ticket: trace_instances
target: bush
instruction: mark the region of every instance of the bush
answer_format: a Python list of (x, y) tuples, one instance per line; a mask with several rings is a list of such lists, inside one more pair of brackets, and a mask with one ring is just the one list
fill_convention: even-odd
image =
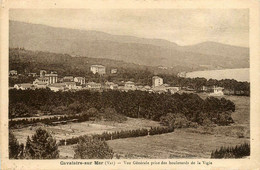
[(80, 138), (79, 142), (75, 148), (74, 153), (75, 151), (74, 158), (77, 159), (112, 159), (113, 157), (113, 152), (111, 148), (109, 147), (105, 141), (102, 141), (96, 138), (88, 137), (83, 137), (85, 138)]
[(190, 123), (185, 116), (185, 115), (178, 113), (177, 114), (171, 113), (167, 113), (166, 116), (162, 116), (160, 121), (163, 125), (168, 126), (172, 126), (176, 128), (182, 128), (189, 127)]

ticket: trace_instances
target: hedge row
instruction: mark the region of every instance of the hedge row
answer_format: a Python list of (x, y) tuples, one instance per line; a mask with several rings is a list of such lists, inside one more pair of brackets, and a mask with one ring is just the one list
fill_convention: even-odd
[[(95, 138), (106, 141), (109, 140), (117, 139), (122, 138), (139, 137), (141, 136), (154, 135), (166, 133), (169, 133), (174, 131), (174, 128), (172, 127), (153, 127), (149, 129), (142, 128), (144, 129), (130, 130), (126, 130), (111, 132), (103, 132), (102, 134), (98, 134), (90, 135), (94, 138)], [(70, 139), (66, 139), (66, 145), (68, 145), (77, 144), (81, 138), (84, 138), (88, 136), (89, 135), (83, 135), (83, 136), (68, 138)], [(65, 140), (63, 139), (59, 141), (59, 145), (65, 145)]]
[(246, 156), (250, 156), (250, 144), (246, 143), (245, 143), (241, 145), (237, 145), (234, 147), (221, 147), (218, 151), (218, 149), (212, 152), (211, 154), (211, 158), (241, 158)]
[(89, 117), (87, 116), (74, 115), (70, 116), (64, 116), (60, 117), (58, 116), (46, 118), (30, 118), (26, 119), (12, 120), (9, 121), (9, 126), (10, 128), (14, 128), (22, 126), (29, 125), (37, 123), (41, 123), (49, 125), (54, 125), (54, 122), (62, 122), (66, 123), (66, 121), (73, 120), (73, 119), (79, 121), (77, 122), (88, 121), (89, 119)]

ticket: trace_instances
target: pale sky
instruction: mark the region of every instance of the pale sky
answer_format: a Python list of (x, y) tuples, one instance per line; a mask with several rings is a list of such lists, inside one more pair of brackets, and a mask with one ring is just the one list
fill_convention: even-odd
[(148, 38), (152, 38), (165, 39), (176, 43), (180, 45), (190, 45), (206, 41), (213, 41), (233, 45), (248, 47), (249, 45), (249, 11), (245, 9), (165, 9), (86, 9), (38, 9), (34, 10), (22, 9), (11, 9), (9, 15), (11, 20), (40, 24), (51, 26), (87, 30), (95, 30), (117, 35), (127, 35)]

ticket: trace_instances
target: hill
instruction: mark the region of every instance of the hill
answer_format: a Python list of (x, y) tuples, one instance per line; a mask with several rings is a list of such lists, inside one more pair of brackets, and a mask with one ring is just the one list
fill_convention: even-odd
[[(148, 83), (152, 75), (157, 74), (170, 74), (171, 76), (175, 74), (180, 70), (186, 70), (189, 68), (182, 67), (178, 67), (166, 69), (161, 69), (157, 67), (141, 65), (139, 64), (129, 63), (122, 61), (102, 58), (98, 58), (80, 57), (81, 56), (73, 57), (68, 54), (55, 53), (39, 51), (34, 51), (17, 48), (9, 48), (9, 70), (17, 70), (19, 74), (26, 74), (32, 72), (39, 74), (40, 70), (53, 71), (57, 71), (60, 77), (71, 75), (76, 76), (82, 76), (90, 78), (97, 78), (100, 76), (93, 75), (90, 71), (90, 66), (96, 64), (103, 64), (106, 68), (106, 75), (102, 77), (108, 81), (111, 77), (118, 77), (118, 81), (123, 80), (130, 80), (134, 78), (137, 81), (142, 79), (146, 79)], [(110, 74), (110, 70), (113, 68), (118, 68), (118, 74)]]
[(183, 67), (187, 67), (192, 70), (231, 68), (244, 68), (249, 67), (249, 48), (238, 47), (212, 42), (207, 42), (191, 46), (179, 46), (175, 43), (166, 40), (141, 38), (130, 36), (125, 36), (113, 35), (102, 32), (94, 31), (90, 31), (51, 27), (49, 26), (12, 21), (9, 21), (9, 37), (10, 41), (8, 45), (12, 48), (21, 47), (31, 50), (36, 51), (38, 50), (59, 53), (66, 53), (75, 56), (79, 55), (83, 57), (96, 58), (104, 58), (117, 60), (121, 60), (125, 62), (151, 66)]

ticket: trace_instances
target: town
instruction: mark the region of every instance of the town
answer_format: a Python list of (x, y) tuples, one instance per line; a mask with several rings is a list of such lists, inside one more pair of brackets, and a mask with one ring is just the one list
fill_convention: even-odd
[[(9, 142), (9, 159), (72, 159), (97, 159), (93, 161), (92, 165), (113, 164), (114, 160), (102, 162), (98, 159), (145, 159), (210, 158), (245, 158), (250, 156), (250, 103), (249, 54), (250, 50), (246, 45), (248, 41), (243, 42), (243, 47), (234, 44), (240, 36), (236, 36), (231, 39), (230, 31), (225, 33), (228, 37), (221, 37), (214, 28), (235, 28), (233, 15), (229, 23), (225, 23), (229, 14), (213, 10), (206, 14), (200, 10), (187, 14), (188, 10), (166, 10), (156, 11), (143, 9), (139, 12), (135, 10), (128, 9), (103, 11), (94, 10), (69, 10), (65, 12), (50, 10), (39, 14), (29, 11), (31, 19), (23, 17), (26, 10), (10, 12), (10, 16), (16, 16), (9, 20), (9, 36), (8, 73), (8, 97), (2, 97), (7, 100), (4, 115), (8, 116)], [(220, 20), (217, 24), (209, 23), (201, 29), (196, 26), (202, 26), (200, 17), (208, 18), (211, 13), (215, 14), (211, 20), (216, 18)], [(234, 11), (238, 16), (242, 15), (236, 23), (248, 25), (248, 20), (240, 21), (248, 12)], [(122, 165), (127, 164), (145, 165), (147, 161), (121, 161)], [(176, 165), (173, 160), (160, 162), (161, 165), (166, 164)], [(204, 37), (204, 33), (212, 31), (211, 37)], [(195, 14), (199, 14), (200, 18), (194, 18), (190, 20)], [(157, 165), (159, 161), (153, 161), (153, 165)], [(208, 165), (207, 161), (201, 165)], [(203, 31), (199, 33), (192, 30)], [(244, 30), (244, 26), (238, 30)], [(53, 25), (56, 20), (57, 24)], [(96, 26), (92, 25), (97, 22)]]
[[(137, 86), (135, 82), (129, 81), (125, 82), (123, 81), (119, 84), (112, 82), (107, 81), (103, 83), (99, 83), (91, 81), (88, 83), (85, 77), (77, 77), (71, 76), (59, 77), (57, 72), (53, 71), (49, 73), (44, 70), (40, 70), (39, 76), (37, 73), (30, 73), (26, 76), (31, 76), (36, 79), (31, 83), (27, 83), (15, 84), (14, 87), (10, 87), (10, 89), (24, 90), (31, 89), (44, 89), (48, 88), (54, 92), (61, 91), (67, 91), (90, 90), (98, 91), (109, 90), (115, 90), (124, 91), (135, 90), (146, 91), (152, 93), (170, 93), (170, 94), (186, 92), (194, 92), (195, 90), (191, 88), (187, 87), (170, 86), (169, 84), (164, 83), (164, 79), (156, 75), (152, 77), (152, 86), (147, 85), (143, 86), (138, 84)], [(211, 86), (213, 87), (202, 86), (201, 91), (210, 93), (208, 95), (220, 96), (224, 95), (223, 87)], [(106, 70), (105, 66), (101, 65), (91, 65), (90, 70), (93, 74), (97, 74), (100, 76), (106, 75)], [(9, 72), (9, 76), (17, 76), (18, 74), (16, 70), (12, 70)], [(117, 74), (117, 69), (113, 67), (110, 71), (111, 74)], [(180, 77), (184, 77), (183, 74), (185, 73), (181, 73)]]

